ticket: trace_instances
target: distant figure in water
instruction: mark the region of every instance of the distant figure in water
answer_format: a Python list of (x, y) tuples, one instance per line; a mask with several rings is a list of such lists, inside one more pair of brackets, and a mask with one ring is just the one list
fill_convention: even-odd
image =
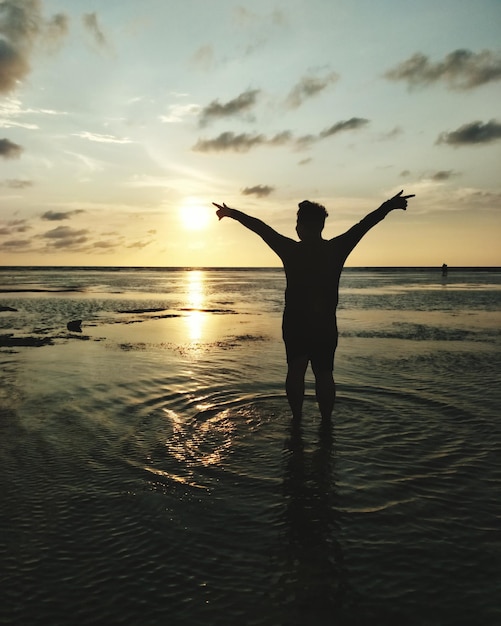
[(448, 272), (448, 268), (447, 264), (444, 263), (442, 266), (442, 275), (443, 277), (447, 276)]
[(305, 392), (305, 373), (310, 362), (314, 374), (316, 395), (322, 420), (330, 420), (335, 402), (336, 390), (333, 374), (334, 356), (338, 341), (336, 313), (340, 275), (347, 257), (366, 233), (395, 209), (407, 209), (407, 199), (415, 194), (404, 196), (402, 190), (343, 234), (328, 240), (321, 238), (325, 220), (328, 214), (324, 206), (307, 200), (298, 204), (296, 231), (300, 241), (283, 236), (261, 220), (222, 204), (213, 203), (217, 208), (216, 214), (220, 220), (225, 217), (234, 219), (261, 237), (280, 258), (284, 267), (286, 277), (285, 306), (283, 315), (282, 332), (285, 345), (288, 368), (286, 380), (286, 393), (294, 420), (300, 420)]

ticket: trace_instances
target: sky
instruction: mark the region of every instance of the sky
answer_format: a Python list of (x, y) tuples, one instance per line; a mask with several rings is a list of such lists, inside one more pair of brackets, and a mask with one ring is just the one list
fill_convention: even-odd
[(398, 191), (415, 194), (406, 212), (395, 211), (368, 233), (346, 261), (351, 266), (501, 266), (501, 0), (182, 0), (119, 0), (0, 0), (0, 265), (185, 266), (280, 266), (280, 261), (257, 236), (229, 218), (218, 222), (212, 202), (224, 203), (259, 218), (286, 236), (295, 237), (296, 205), (305, 198), (323, 204), (329, 213), (323, 237), (328, 238), (341, 234)]

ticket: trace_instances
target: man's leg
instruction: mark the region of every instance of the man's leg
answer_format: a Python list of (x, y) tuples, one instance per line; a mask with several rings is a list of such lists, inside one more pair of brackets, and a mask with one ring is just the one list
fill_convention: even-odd
[(331, 418), (335, 402), (336, 394), (336, 389), (332, 371), (328, 369), (323, 369), (313, 368), (315, 379), (316, 396), (321, 416), (323, 421), (327, 421)]
[(305, 388), (305, 375), (309, 360), (306, 355), (301, 357), (295, 357), (289, 360), (286, 381), (286, 392), (288, 401), (292, 412), (293, 418), (299, 420), (302, 415), (302, 410)]
[(317, 334), (314, 348), (312, 351), (311, 360), (312, 368), (315, 378), (316, 397), (323, 423), (330, 421), (334, 407), (336, 396), (336, 388), (333, 375), (334, 365), (334, 359), (338, 341), (337, 324), (329, 322), (324, 328), (321, 324), (316, 328)]

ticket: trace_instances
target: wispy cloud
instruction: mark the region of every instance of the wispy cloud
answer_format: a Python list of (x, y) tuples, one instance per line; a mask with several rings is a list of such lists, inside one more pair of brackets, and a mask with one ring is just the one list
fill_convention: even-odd
[(16, 220), (11, 220), (6, 222), (0, 229), (0, 235), (4, 236), (6, 235), (8, 236), (19, 233), (23, 233), (29, 231), (31, 227), (27, 221), (23, 219)]
[(58, 13), (51, 18), (47, 23), (46, 30), (46, 38), (48, 43), (52, 48), (59, 45), (59, 43), (67, 34), (69, 30), (69, 20), (68, 16), (62, 13)]
[(7, 159), (16, 158), (20, 157), (23, 150), (22, 146), (15, 143), (6, 138), (2, 138), (4, 139), (0, 139), (0, 157)]
[(193, 148), (194, 151), (201, 152), (218, 152), (225, 151), (246, 152), (253, 148), (260, 146), (280, 146), (290, 142), (292, 136), (289, 131), (284, 131), (271, 137), (267, 137), (262, 134), (250, 134), (244, 133), (238, 134), (228, 131), (221, 133), (217, 138), (204, 140), (200, 139)]
[(471, 145), (486, 144), (501, 139), (501, 124), (494, 119), (484, 123), (480, 121), (476, 121), (469, 123), (463, 125), (454, 131), (441, 133), (435, 142), (438, 144), (447, 144), (456, 147), (467, 145)]
[(212, 45), (207, 44), (198, 48), (191, 58), (191, 65), (197, 69), (204, 71), (208, 71), (213, 68), (215, 55)]
[(91, 141), (103, 143), (110, 143), (125, 144), (134, 143), (128, 138), (119, 138), (113, 135), (105, 134), (92, 133), (87, 131), (83, 131), (78, 133), (74, 133), (73, 136), (79, 137)]
[(331, 72), (322, 77), (311, 75), (304, 76), (299, 81), (291, 90), (286, 99), (286, 106), (293, 109), (297, 108), (302, 105), (304, 101), (317, 95), (326, 89), (330, 85), (337, 81), (339, 77), (336, 72)]
[(317, 134), (310, 134), (295, 138), (290, 131), (283, 131), (271, 137), (261, 134), (236, 134), (230, 131), (224, 132), (214, 139), (200, 139), (193, 148), (194, 151), (203, 152), (216, 152), (227, 151), (246, 152), (254, 148), (261, 146), (275, 146), (291, 145), (296, 149), (304, 149), (319, 141), (326, 139), (342, 132), (357, 130), (367, 125), (370, 121), (364, 118), (353, 117), (348, 120), (339, 122), (323, 130)]
[(243, 26), (258, 24), (258, 25), (265, 24), (271, 24), (277, 26), (285, 25), (287, 22), (286, 14), (280, 9), (274, 9), (270, 14), (260, 15), (242, 6), (238, 6), (233, 9), (234, 20), (237, 24)]
[(88, 236), (89, 231), (86, 229), (75, 229), (65, 226), (57, 226), (59, 227), (46, 232), (42, 236), (43, 238), (48, 240), (49, 246), (58, 249), (65, 248), (74, 248), (80, 246), (88, 241)]
[(0, 186), (1, 186), (13, 189), (23, 189), (32, 186), (33, 182), (29, 180), (17, 179), (8, 179), (0, 182)]
[(384, 75), (388, 80), (408, 82), (409, 87), (425, 86), (439, 82), (444, 82), (450, 89), (467, 90), (501, 79), (501, 53), (486, 50), (476, 53), (466, 49), (459, 49), (450, 53), (441, 61), (433, 63), (428, 57), (421, 53), (417, 53), (395, 67), (387, 71)]
[(328, 138), (343, 132), (357, 130), (369, 124), (369, 119), (354, 117), (347, 120), (338, 122), (316, 134), (311, 134), (302, 136), (296, 139), (295, 143), (296, 149), (304, 149), (309, 147), (313, 144), (317, 142)]
[(323, 139), (348, 130), (354, 130), (359, 129), (365, 126), (369, 123), (369, 120), (364, 118), (353, 117), (348, 120), (338, 122), (330, 127), (324, 130), (319, 134), (319, 138)]
[(109, 47), (108, 41), (102, 29), (99, 24), (98, 19), (96, 12), (85, 14), (82, 17), (82, 21), (85, 27), (92, 37), (94, 42), (96, 43), (98, 47), (104, 49)]
[(390, 141), (402, 135), (404, 131), (401, 127), (397, 126), (394, 127), (394, 128), (389, 131), (382, 133), (378, 136), (378, 140), (381, 141)]
[(38, 124), (30, 122), (19, 121), (25, 116), (42, 116), (49, 115), (53, 116), (60, 115), (68, 115), (63, 111), (57, 111), (49, 109), (24, 108), (20, 100), (14, 97), (10, 96), (4, 99), (0, 104), (0, 128), (23, 128), (29, 130), (35, 130), (39, 128)]
[(129, 249), (142, 249), (146, 247), (151, 244), (154, 241), (152, 240), (148, 241), (136, 241), (126, 246)]
[(202, 109), (200, 116), (200, 125), (204, 126), (215, 119), (232, 117), (243, 113), (247, 113), (255, 104), (261, 90), (247, 90), (239, 95), (235, 98), (225, 103), (221, 103), (217, 100), (212, 101), (211, 103)]
[(19, 122), (12, 120), (4, 119), (0, 119), (0, 128), (22, 128), (26, 130), (36, 130), (40, 127), (36, 124), (23, 122)]
[(440, 170), (428, 173), (425, 177), (434, 182), (444, 182), (460, 175), (460, 173), (453, 170)]
[(267, 185), (256, 185), (251, 187), (247, 187), (242, 190), (242, 195), (254, 195), (260, 198), (269, 196), (273, 192), (275, 188), (271, 186)]
[(22, 253), (28, 251), (32, 248), (32, 239), (12, 239), (0, 243), (0, 249), (9, 253)]
[(190, 104), (178, 104), (170, 105), (168, 109), (168, 113), (165, 115), (160, 115), (159, 118), (161, 122), (166, 123), (180, 123), (186, 118), (191, 116), (198, 115), (201, 109), (200, 105), (192, 103)]

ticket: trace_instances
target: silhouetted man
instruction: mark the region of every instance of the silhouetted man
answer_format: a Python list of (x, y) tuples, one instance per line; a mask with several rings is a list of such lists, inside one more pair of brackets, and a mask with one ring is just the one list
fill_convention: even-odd
[(286, 380), (286, 391), (289, 404), (295, 419), (301, 418), (305, 387), (305, 373), (310, 362), (315, 378), (316, 396), (322, 419), (329, 420), (334, 406), (336, 390), (333, 375), (334, 356), (338, 340), (336, 313), (340, 275), (347, 257), (365, 234), (392, 210), (407, 208), (407, 199), (415, 195), (402, 196), (402, 190), (343, 234), (328, 240), (322, 239), (322, 231), (328, 213), (322, 205), (306, 200), (299, 204), (296, 229), (300, 241), (283, 236), (262, 221), (230, 207), (213, 203), (218, 209), (216, 213), (219, 219), (229, 216), (260, 236), (280, 258), (283, 264), (286, 276), (285, 306), (283, 316), (282, 332), (286, 350), (288, 368)]

